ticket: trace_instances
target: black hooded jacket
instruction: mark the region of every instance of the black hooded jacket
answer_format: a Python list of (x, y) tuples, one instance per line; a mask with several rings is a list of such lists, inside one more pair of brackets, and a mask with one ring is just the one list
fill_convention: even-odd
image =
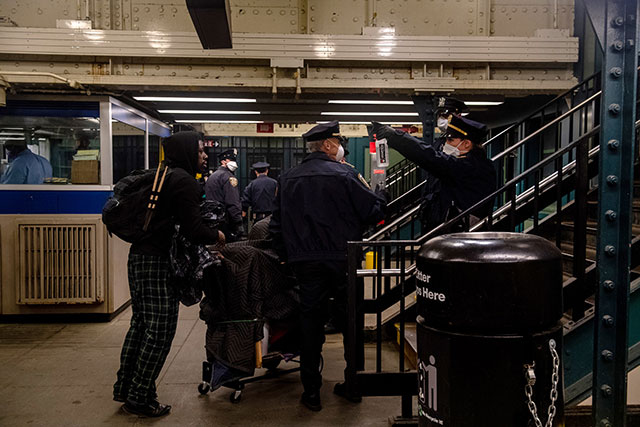
[(199, 147), (200, 134), (196, 132), (179, 132), (167, 138), (163, 141), (166, 163), (170, 168), (161, 191), (157, 208), (152, 220), (152, 232), (142, 240), (132, 245), (131, 253), (164, 256), (168, 256), (175, 223), (180, 224), (182, 234), (193, 243), (211, 244), (216, 242), (218, 235), (217, 231), (204, 225), (200, 212), (200, 204), (202, 200), (202, 189), (195, 179), (195, 175), (198, 171)]

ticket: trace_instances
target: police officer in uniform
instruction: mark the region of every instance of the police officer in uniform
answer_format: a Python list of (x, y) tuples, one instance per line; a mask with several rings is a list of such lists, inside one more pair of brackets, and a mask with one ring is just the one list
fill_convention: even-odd
[[(454, 114), (449, 117), (446, 131), (444, 133), (445, 143), (440, 151), (434, 144), (429, 144), (404, 132), (373, 122), (374, 132), (380, 138), (386, 138), (390, 147), (395, 149), (408, 159), (412, 161), (439, 180), (438, 194), (426, 193), (423, 197), (423, 207), (429, 214), (431, 229), (479, 202), (496, 190), (496, 173), (493, 163), (486, 157), (486, 153), (481, 144), (487, 133), (485, 125)], [(492, 208), (492, 203), (487, 203), (482, 209), (472, 214), (479, 217), (488, 215)]]
[[(443, 214), (446, 214), (447, 210), (446, 201), (443, 207), (440, 193), (441, 189), (440, 179), (435, 175), (431, 173), (427, 170), (423, 169), (423, 173), (425, 184), (422, 194), (422, 201), (420, 211), (420, 215), (422, 227), (422, 233), (426, 233), (441, 224), (444, 220)], [(434, 139), (434, 147), (436, 151), (441, 151), (446, 141), (444, 136), (448, 126), (449, 121), (453, 114), (460, 115), (468, 110), (466, 104), (462, 101), (452, 97), (439, 97), (436, 112), (436, 122), (439, 133), (439, 137)]]
[(225, 205), (226, 225), (221, 229), (227, 237), (228, 241), (238, 240), (244, 233), (242, 218), (242, 209), (238, 185), (238, 180), (235, 176), (234, 173), (238, 166), (236, 161), (237, 155), (237, 149), (229, 149), (217, 155), (220, 165), (217, 169), (207, 180), (205, 184), (205, 193), (207, 199), (216, 201)]
[(258, 221), (270, 215), (273, 209), (273, 203), (276, 195), (277, 183), (275, 179), (269, 177), (268, 174), (270, 165), (266, 162), (257, 162), (252, 165), (257, 177), (245, 188), (242, 197), (243, 216), (251, 207), (251, 222)]
[[(322, 378), (318, 368), (323, 344), (325, 339), (324, 327), (328, 314), (328, 298), (333, 295), (340, 314), (333, 319), (343, 331), (346, 319), (347, 241), (360, 240), (367, 225), (376, 223), (383, 219), (387, 201), (373, 192), (360, 180), (354, 168), (340, 163), (344, 150), (340, 142), (339, 126), (337, 120), (324, 124), (319, 124), (303, 135), (310, 152), (300, 165), (284, 172), (279, 179), (279, 187), (269, 227), (274, 246), (279, 255), (291, 265), (300, 287), (300, 310), (302, 334), (301, 351), (301, 378), (304, 389), (300, 402), (313, 411), (321, 410), (319, 390), (322, 384)], [(347, 394), (343, 383), (335, 385), (334, 392), (352, 401), (361, 401), (360, 397)]]

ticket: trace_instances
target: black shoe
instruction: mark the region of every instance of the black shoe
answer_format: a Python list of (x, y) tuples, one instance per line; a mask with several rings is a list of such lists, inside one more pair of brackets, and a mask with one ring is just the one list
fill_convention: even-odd
[(126, 401), (126, 396), (125, 396), (118, 394), (114, 394), (113, 396), (113, 400), (117, 402), (120, 402), (125, 403)]
[(147, 417), (160, 417), (168, 414), (171, 410), (171, 406), (169, 405), (160, 404), (158, 401), (154, 400), (146, 404), (140, 404), (127, 400), (122, 407), (124, 411), (130, 414)]
[(345, 383), (336, 383), (333, 390), (334, 394), (335, 394), (344, 398), (351, 402), (355, 403), (359, 403), (363, 400), (361, 396), (348, 394), (346, 388)]
[(328, 321), (324, 326), (324, 333), (328, 335), (333, 334), (335, 334), (339, 332), (337, 328), (335, 327), (331, 321)]
[(311, 393), (303, 392), (300, 402), (305, 405), (309, 409), (316, 412), (320, 411), (322, 409), (319, 392), (315, 392)]

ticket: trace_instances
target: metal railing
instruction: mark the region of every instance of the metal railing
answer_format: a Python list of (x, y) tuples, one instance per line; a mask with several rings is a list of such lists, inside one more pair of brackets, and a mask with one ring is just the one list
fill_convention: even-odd
[[(571, 141), (599, 124), (600, 73), (596, 73), (545, 104), (516, 123), (501, 131), (483, 144), (495, 165), (498, 176), (499, 186), (507, 182), (524, 170), (557, 151), (564, 145), (563, 141)], [(419, 177), (419, 169), (411, 162), (405, 159), (389, 170), (387, 182), (396, 186), (389, 207), (390, 213), (384, 225), (373, 230), (366, 240), (370, 241), (384, 239), (414, 239), (420, 235), (419, 214), (420, 193), (425, 182), (417, 182), (415, 188), (401, 183), (405, 176)], [(526, 191), (534, 185), (530, 180), (519, 185), (516, 189), (516, 194)], [(496, 203), (497, 209), (506, 202), (503, 198), (497, 198)], [(573, 157), (568, 157), (565, 162), (571, 161)]]
[[(353, 392), (365, 395), (400, 395), (402, 399), (402, 416), (411, 416), (410, 395), (416, 392), (415, 371), (407, 371), (404, 361), (404, 333), (407, 310), (411, 303), (415, 288), (415, 259), (420, 246), (432, 237), (450, 232), (484, 230), (507, 231), (524, 231), (545, 236), (556, 243), (564, 252), (572, 277), (564, 292), (565, 303), (574, 321), (583, 318), (585, 311), (585, 298), (592, 294), (593, 266), (589, 267), (586, 254), (587, 216), (589, 195), (597, 169), (599, 128), (597, 118), (599, 95), (597, 90), (567, 110), (552, 118), (538, 131), (531, 132), (523, 143), (504, 148), (509, 152), (518, 152), (551, 129), (555, 135), (565, 131), (574, 138), (568, 143), (561, 142), (553, 152), (544, 155), (540, 161), (515, 173), (503, 174), (504, 184), (492, 194), (447, 222), (417, 238), (406, 240), (380, 240), (396, 233), (403, 227), (413, 227), (418, 213), (418, 207), (414, 207), (406, 214), (387, 225), (365, 241), (348, 243), (349, 271), (349, 328), (347, 332), (345, 353), (349, 361), (346, 376), (347, 386)], [(399, 323), (400, 346), (398, 361), (390, 366), (382, 366), (383, 326), (389, 317)], [(375, 361), (365, 360), (364, 319), (368, 316), (375, 330)], [(371, 251), (376, 268), (362, 268), (362, 255)], [(495, 200), (493, 213), (485, 218), (478, 213)], [(565, 221), (569, 221), (574, 235), (570, 241), (563, 241), (567, 233)], [(480, 221), (469, 227), (471, 215), (481, 217)], [(512, 157), (505, 154), (497, 159), (508, 159)]]

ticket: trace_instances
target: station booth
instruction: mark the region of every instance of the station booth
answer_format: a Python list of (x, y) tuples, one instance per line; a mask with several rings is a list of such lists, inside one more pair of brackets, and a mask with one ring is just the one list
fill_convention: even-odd
[[(54, 176), (41, 185), (7, 184), (0, 185), (0, 316), (4, 318), (82, 314), (106, 321), (126, 307), (130, 298), (126, 269), (129, 244), (108, 233), (101, 220), (102, 207), (112, 192), (114, 183), (134, 169), (156, 167), (160, 159), (160, 139), (171, 134), (169, 126), (137, 109), (109, 96), (58, 97), (37, 95), (9, 101), (0, 118), (0, 141), (25, 140), (30, 151), (50, 159)], [(3, 152), (1, 169), (8, 166)]]

